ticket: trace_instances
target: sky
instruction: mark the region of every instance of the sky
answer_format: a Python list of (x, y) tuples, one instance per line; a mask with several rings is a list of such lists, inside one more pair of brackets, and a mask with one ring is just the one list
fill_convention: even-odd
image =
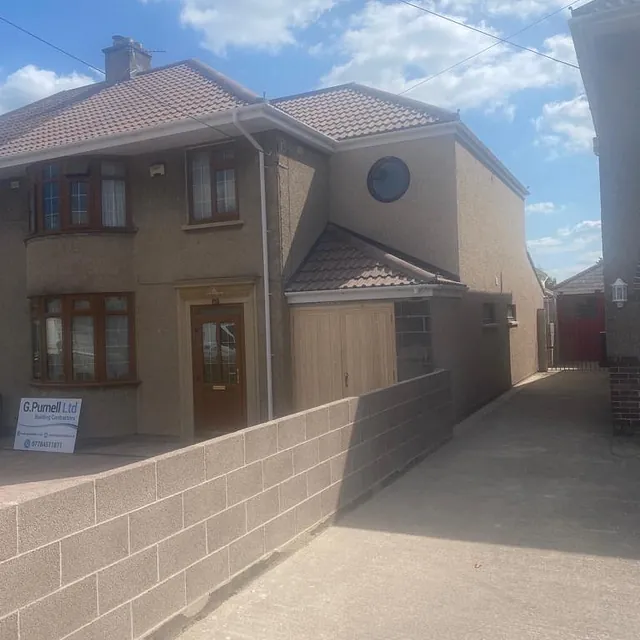
[[(579, 70), (502, 43), (479, 56), (412, 89), (417, 83), (494, 44), (496, 40), (394, 0), (110, 0), (106, 2), (29, 0), (0, 4), (1, 15), (99, 68), (104, 68), (102, 48), (110, 45), (112, 34), (131, 36), (153, 51), (154, 67), (187, 58), (200, 59), (269, 99), (354, 80), (398, 94), (411, 88), (405, 95), (459, 112), (462, 119), (531, 192), (526, 205), (527, 242), (535, 264), (560, 281), (596, 262), (601, 256), (599, 184), (597, 159), (592, 151), (593, 127)], [(49, 94), (101, 79), (96, 72), (7, 25), (0, 22), (0, 114)], [(568, 0), (410, 0), (414, 3), (506, 39), (566, 4)], [(513, 41), (563, 61), (577, 63), (568, 25), (569, 11), (564, 10), (515, 36)], [(574, 9), (588, 0), (576, 0)]]

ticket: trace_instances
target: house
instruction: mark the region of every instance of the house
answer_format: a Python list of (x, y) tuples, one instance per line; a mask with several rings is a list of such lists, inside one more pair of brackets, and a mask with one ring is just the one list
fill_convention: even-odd
[[(640, 280), (639, 275), (640, 253), (640, 221), (638, 214), (640, 203), (640, 188), (637, 177), (640, 166), (640, 125), (637, 119), (640, 84), (636, 68), (640, 43), (640, 3), (636, 0), (594, 0), (573, 11), (570, 26), (597, 136), (594, 147), (599, 158), (600, 174), (607, 354), (610, 367), (610, 380), (614, 426), (618, 428), (640, 428), (640, 406), (637, 399), (640, 388)], [(614, 282), (621, 286), (614, 289)]]
[(117, 37), (105, 51), (106, 81), (60, 93), (0, 117), (0, 259), (2, 278), (0, 390), (4, 400), (2, 423), (7, 431), (14, 427), (20, 397), (78, 397), (84, 399), (80, 437), (143, 434), (200, 438), (380, 387), (439, 368), (452, 370), (458, 415), (463, 416), (537, 370), (537, 310), (543, 308), (542, 293), (525, 251), (523, 186), (452, 112), (353, 83), (268, 101), (198, 61), (188, 60), (152, 69), (150, 53), (132, 39)]
[(604, 346), (602, 336), (605, 330), (604, 270), (602, 260), (555, 286), (557, 327), (558, 336), (556, 345), (557, 351), (555, 364), (559, 366), (583, 366), (587, 363), (602, 363), (604, 358)]

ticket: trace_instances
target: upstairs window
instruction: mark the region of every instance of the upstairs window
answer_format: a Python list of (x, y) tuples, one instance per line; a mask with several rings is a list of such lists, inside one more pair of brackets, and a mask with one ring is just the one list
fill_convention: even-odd
[(232, 149), (199, 149), (191, 151), (187, 154), (188, 170), (189, 215), (191, 224), (202, 224), (212, 222), (234, 220), (239, 217), (237, 199), (237, 194), (235, 154)]
[(32, 374), (34, 380), (55, 384), (114, 383), (135, 380), (133, 308), (133, 295), (126, 293), (114, 294), (64, 295), (32, 299)]
[(77, 158), (40, 166), (35, 172), (30, 217), (31, 232), (43, 234), (65, 232), (76, 230), (93, 230), (126, 228), (131, 226), (127, 211), (125, 166), (119, 161), (101, 161)]

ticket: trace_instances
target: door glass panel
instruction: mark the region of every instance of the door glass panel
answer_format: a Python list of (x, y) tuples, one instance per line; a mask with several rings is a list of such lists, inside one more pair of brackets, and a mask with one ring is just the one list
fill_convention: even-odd
[(238, 384), (237, 367), (236, 330), (236, 324), (233, 322), (222, 322), (220, 326), (221, 357), (222, 365), (222, 379), (224, 384)]
[(203, 379), (205, 384), (211, 384), (220, 383), (219, 354), (217, 336), (217, 323), (212, 322), (202, 324), (203, 371)]

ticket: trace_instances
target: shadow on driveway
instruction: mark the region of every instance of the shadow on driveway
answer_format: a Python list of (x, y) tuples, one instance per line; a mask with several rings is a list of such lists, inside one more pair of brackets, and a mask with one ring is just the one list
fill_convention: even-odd
[(463, 435), (388, 488), (379, 500), (374, 499), (341, 520), (340, 526), (379, 530), (423, 536), (617, 557), (640, 559), (640, 449), (630, 440), (611, 436), (606, 372), (562, 372), (527, 385), (508, 401), (467, 428)]

